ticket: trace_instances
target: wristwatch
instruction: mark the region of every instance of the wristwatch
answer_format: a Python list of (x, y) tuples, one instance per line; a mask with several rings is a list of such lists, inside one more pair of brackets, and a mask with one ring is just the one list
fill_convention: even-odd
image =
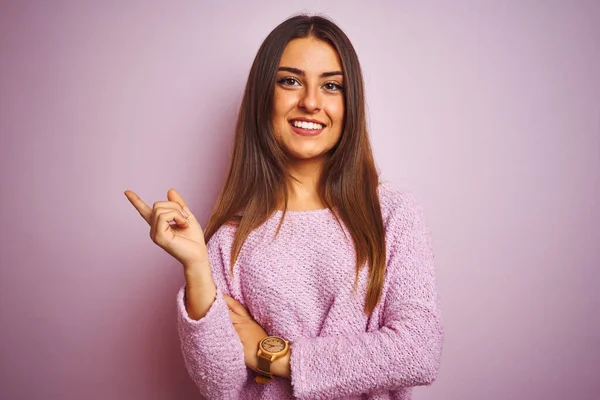
[(259, 347), (257, 355), (258, 357), (258, 363), (257, 372), (260, 374), (254, 378), (257, 383), (264, 384), (270, 382), (273, 377), (271, 370), (271, 363), (287, 354), (289, 350), (289, 343), (281, 337), (273, 336), (267, 336), (259, 342)]

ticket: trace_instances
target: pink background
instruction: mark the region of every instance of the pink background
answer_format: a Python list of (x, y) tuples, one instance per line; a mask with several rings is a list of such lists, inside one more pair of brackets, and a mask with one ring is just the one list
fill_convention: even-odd
[(329, 14), (348, 33), (360, 56), (366, 80), (372, 142), (383, 178), (414, 192), (424, 205), (433, 231), (447, 339), (439, 378), (431, 387), (415, 389), (415, 400), (598, 399), (600, 388), (600, 284), (600, 4), (594, 1), (367, 1), (272, 1), (252, 2), (131, 2), (3, 1), (0, 6), (0, 131), (1, 135), (0, 280), (0, 399), (193, 399), (199, 397), (183, 366), (175, 324), (175, 294), (183, 280), (180, 266), (149, 240), (147, 226), (123, 196), (124, 189), (135, 189), (148, 203), (163, 199), (171, 186), (181, 191), (202, 223), (207, 219), (226, 168), (237, 108), (252, 59), (267, 33), (289, 15), (304, 10)]

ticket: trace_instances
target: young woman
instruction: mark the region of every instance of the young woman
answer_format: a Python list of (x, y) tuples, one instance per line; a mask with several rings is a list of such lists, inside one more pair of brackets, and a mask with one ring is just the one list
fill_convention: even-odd
[(171, 188), (166, 199), (150, 207), (131, 191), (124, 193), (150, 225), (151, 239), (182, 263), (186, 282), (177, 297), (179, 334), (188, 371), (201, 392), (207, 399), (335, 399), (410, 399), (412, 386), (430, 384), (437, 377), (443, 337), (429, 232), (421, 210), (409, 195), (379, 182), (366, 129), (363, 81), (358, 58), (347, 36), (334, 23), (321, 17), (296, 16), (280, 24), (265, 39), (251, 68), (239, 114), (232, 157), (225, 183), (204, 232), (180, 195)]

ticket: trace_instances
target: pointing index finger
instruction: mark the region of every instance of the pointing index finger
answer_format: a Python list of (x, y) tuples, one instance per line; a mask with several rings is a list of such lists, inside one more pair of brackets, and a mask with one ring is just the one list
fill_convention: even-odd
[(149, 225), (151, 224), (150, 219), (152, 212), (152, 208), (143, 201), (137, 194), (130, 190), (126, 190), (124, 193), (127, 198), (140, 214)]

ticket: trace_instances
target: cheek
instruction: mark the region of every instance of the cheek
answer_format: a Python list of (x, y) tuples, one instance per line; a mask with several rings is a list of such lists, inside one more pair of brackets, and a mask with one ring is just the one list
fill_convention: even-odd
[(288, 94), (280, 90), (276, 90), (274, 94), (272, 111), (274, 123), (280, 124), (285, 119), (287, 115), (293, 107), (294, 103), (294, 99)]
[(343, 99), (342, 101), (331, 104), (329, 111), (330, 118), (331, 118), (333, 123), (337, 125), (341, 125), (343, 124), (344, 114), (344, 109), (345, 111)]

